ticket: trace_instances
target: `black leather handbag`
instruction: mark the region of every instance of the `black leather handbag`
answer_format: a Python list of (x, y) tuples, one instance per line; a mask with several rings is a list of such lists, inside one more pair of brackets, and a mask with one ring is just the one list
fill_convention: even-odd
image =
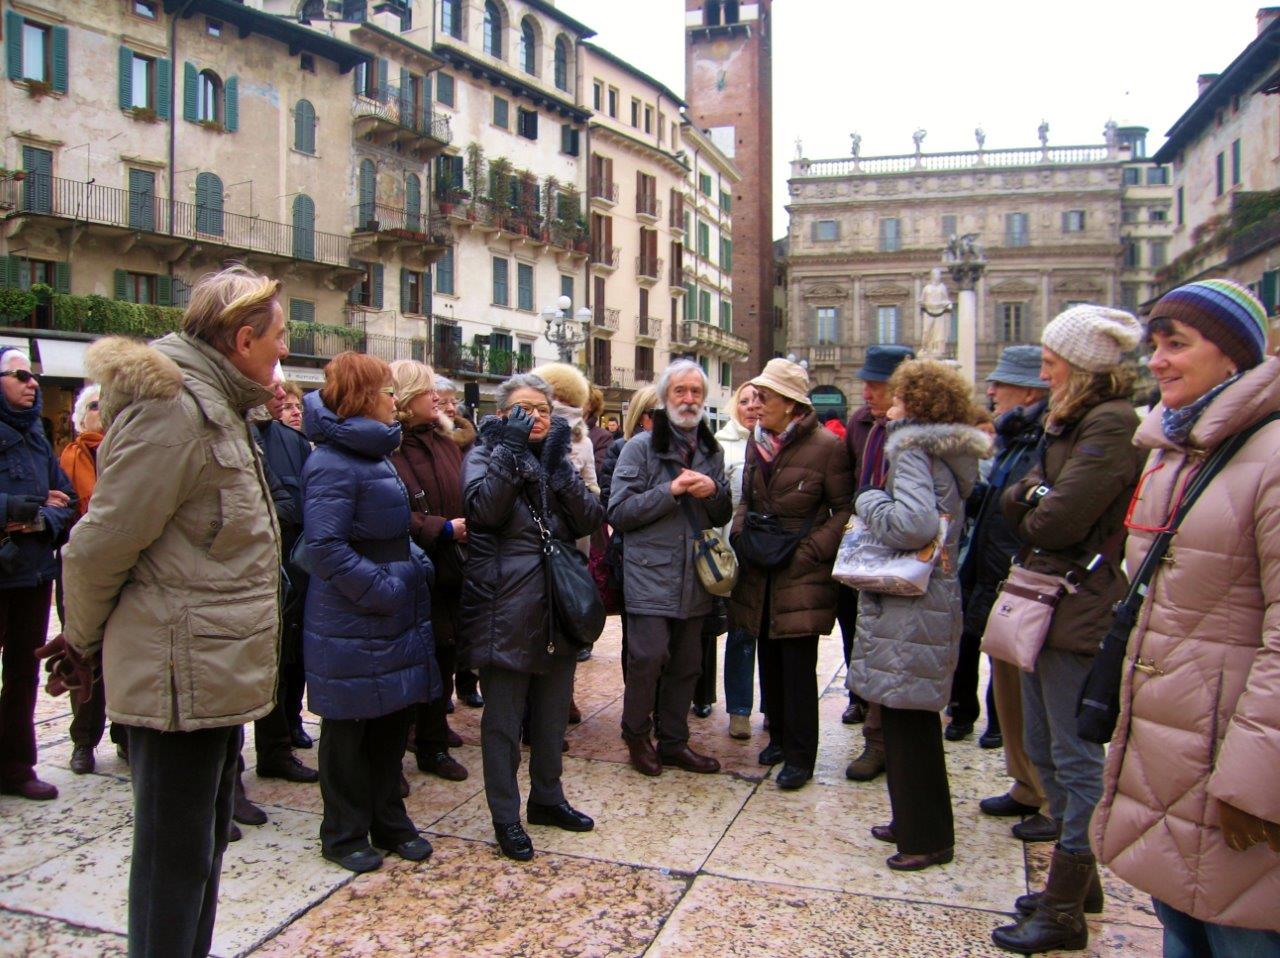
[(776, 515), (756, 512), (751, 508), (754, 504), (752, 484), (754, 468), (744, 479), (744, 494), (747, 499), (748, 510), (741, 529), (735, 538), (733, 544), (741, 559), (748, 564), (764, 570), (775, 570), (789, 563), (799, 543), (809, 532), (816, 518), (816, 514), (809, 516), (801, 528), (795, 531), (786, 530)]
[(555, 653), (555, 635), (561, 635), (576, 649), (590, 647), (600, 637), (605, 624), (606, 614), (586, 557), (578, 549), (555, 538), (544, 518), (546, 511), (546, 489), (539, 484), (544, 506), (540, 510), (531, 500), (527, 500), (542, 540), (542, 552), (552, 624), (547, 649), (548, 654)]

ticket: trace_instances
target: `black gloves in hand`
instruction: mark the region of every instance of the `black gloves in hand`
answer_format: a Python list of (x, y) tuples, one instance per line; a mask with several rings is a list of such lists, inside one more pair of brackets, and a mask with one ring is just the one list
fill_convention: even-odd
[(518, 458), (527, 447), (529, 435), (534, 425), (533, 418), (522, 408), (518, 406), (513, 406), (507, 415), (501, 443)]
[(37, 518), (40, 508), (44, 503), (44, 499), (36, 496), (18, 495), (9, 495), (7, 499), (7, 522), (30, 523)]
[(559, 472), (561, 465), (567, 463), (572, 441), (571, 428), (566, 420), (562, 417), (553, 417), (552, 422), (544, 442), (542, 457), (542, 462), (545, 472), (550, 476)]

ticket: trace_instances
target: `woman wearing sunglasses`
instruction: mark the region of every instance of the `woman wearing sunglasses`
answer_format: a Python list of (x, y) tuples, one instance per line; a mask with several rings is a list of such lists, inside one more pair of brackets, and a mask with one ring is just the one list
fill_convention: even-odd
[(0, 647), (3, 651), (3, 688), (0, 711), (0, 793), (47, 801), (56, 797), (58, 788), (35, 777), (36, 743), (33, 720), (39, 672), (35, 651), (45, 643), (53, 582), (58, 569), (54, 552), (76, 514), (71, 502), (72, 487), (49, 447), (41, 422), (41, 391), (26, 354), (9, 346), (0, 347), (0, 522)]
[[(1252, 435), (1215, 475), (1179, 525), (1165, 561), (1157, 569), (1128, 645), (1120, 717), (1107, 760), (1104, 794), (1092, 826), (1100, 859), (1126, 881), (1151, 894), (1163, 925), (1165, 958), (1280, 957), (1280, 422), (1269, 422)], [(1156, 534), (1169, 526), (1186, 485), (1211, 451), (1280, 409), (1280, 360), (1265, 356), (1266, 310), (1247, 289), (1223, 279), (1185, 285), (1165, 295), (1151, 311), (1147, 333), (1161, 401), (1140, 427), (1135, 442), (1150, 455), (1129, 514), (1128, 568), (1137, 569)]]
[(992, 933), (996, 944), (1005, 949), (1029, 954), (1054, 949), (1083, 949), (1089, 937), (1083, 910), (1100, 911), (1102, 893), (1088, 835), (1090, 818), (1102, 791), (1103, 747), (1081, 740), (1076, 731), (1076, 704), (1098, 647), (1111, 621), (1111, 609), (1128, 588), (1120, 562), (1124, 514), (1142, 462), (1131, 440), (1139, 421), (1130, 401), (1134, 378), (1122, 355), (1137, 346), (1143, 329), (1129, 312), (1083, 303), (1056, 316), (1043, 330), (1041, 376), (1051, 390), (1038, 461), (1024, 479), (1006, 488), (1001, 501), (1005, 516), (1024, 546), (1024, 564), (1029, 570), (1070, 579), (1074, 589), (1059, 600), (1033, 672), (1022, 674), (1024, 743), (1044, 787), (1049, 813), (1014, 826), (1014, 834), (1025, 841), (1056, 841), (1045, 891), (1020, 898), (1016, 907), (1027, 916)]

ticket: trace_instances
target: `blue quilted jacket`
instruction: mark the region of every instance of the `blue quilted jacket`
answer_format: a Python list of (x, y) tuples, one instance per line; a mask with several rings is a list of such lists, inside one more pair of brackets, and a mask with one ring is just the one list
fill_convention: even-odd
[(304, 432), (317, 446), (302, 469), (303, 535), (311, 577), (305, 604), (303, 646), (310, 710), (328, 719), (372, 719), (442, 695), (430, 619), (430, 586), (434, 574), (428, 557), (409, 540), (410, 510), (407, 493), (388, 457), (399, 445), (400, 428), (363, 417), (340, 418), (325, 406), (317, 390), (304, 399)]

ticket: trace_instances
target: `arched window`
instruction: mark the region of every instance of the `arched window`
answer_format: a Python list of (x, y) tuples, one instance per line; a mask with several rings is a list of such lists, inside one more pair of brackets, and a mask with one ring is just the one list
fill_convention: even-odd
[(216, 73), (211, 70), (203, 70), (198, 74), (197, 85), (196, 121), (223, 122), (223, 83)]
[(492, 0), (486, 0), (484, 7), (484, 21), (483, 44), (484, 52), (500, 60), (503, 56), (503, 19), (501, 11), (497, 3)]
[(554, 78), (555, 86), (560, 90), (568, 92), (570, 88), (569, 83), (569, 71), (570, 49), (569, 40), (562, 35), (556, 38), (554, 54)]
[(315, 139), (316, 117), (314, 106), (307, 100), (303, 99), (296, 103), (294, 113), (295, 127), (294, 148), (302, 153), (315, 154)]
[(196, 176), (196, 232), (205, 234), (221, 236), (223, 232), (223, 183), (217, 175), (210, 172), (202, 172)]
[(362, 161), (359, 167), (357, 228), (363, 229), (367, 227), (371, 221), (377, 221), (376, 196), (376, 172), (374, 163), (367, 159)]
[(739, 22), (739, 3), (735, 0), (725, 0), (723, 7), (723, 18), (726, 25), (735, 24)]
[(303, 0), (299, 10), (299, 20), (306, 21), (324, 18), (324, 0)]
[(406, 178), (405, 189), (405, 205), (406, 227), (409, 231), (418, 232), (422, 231), (421, 202), (421, 187), (419, 177), (413, 173), (409, 173)]
[(442, 0), (441, 7), (441, 24), (442, 32), (457, 39), (461, 39), (463, 35), (462, 22), (462, 0)]
[(293, 247), (294, 258), (311, 260), (315, 258), (315, 208), (313, 200), (305, 194), (298, 194), (294, 200), (292, 209)]
[(520, 65), (523, 71), (531, 75), (537, 75), (538, 40), (536, 26), (531, 18), (526, 17), (521, 24), (519, 59)]

